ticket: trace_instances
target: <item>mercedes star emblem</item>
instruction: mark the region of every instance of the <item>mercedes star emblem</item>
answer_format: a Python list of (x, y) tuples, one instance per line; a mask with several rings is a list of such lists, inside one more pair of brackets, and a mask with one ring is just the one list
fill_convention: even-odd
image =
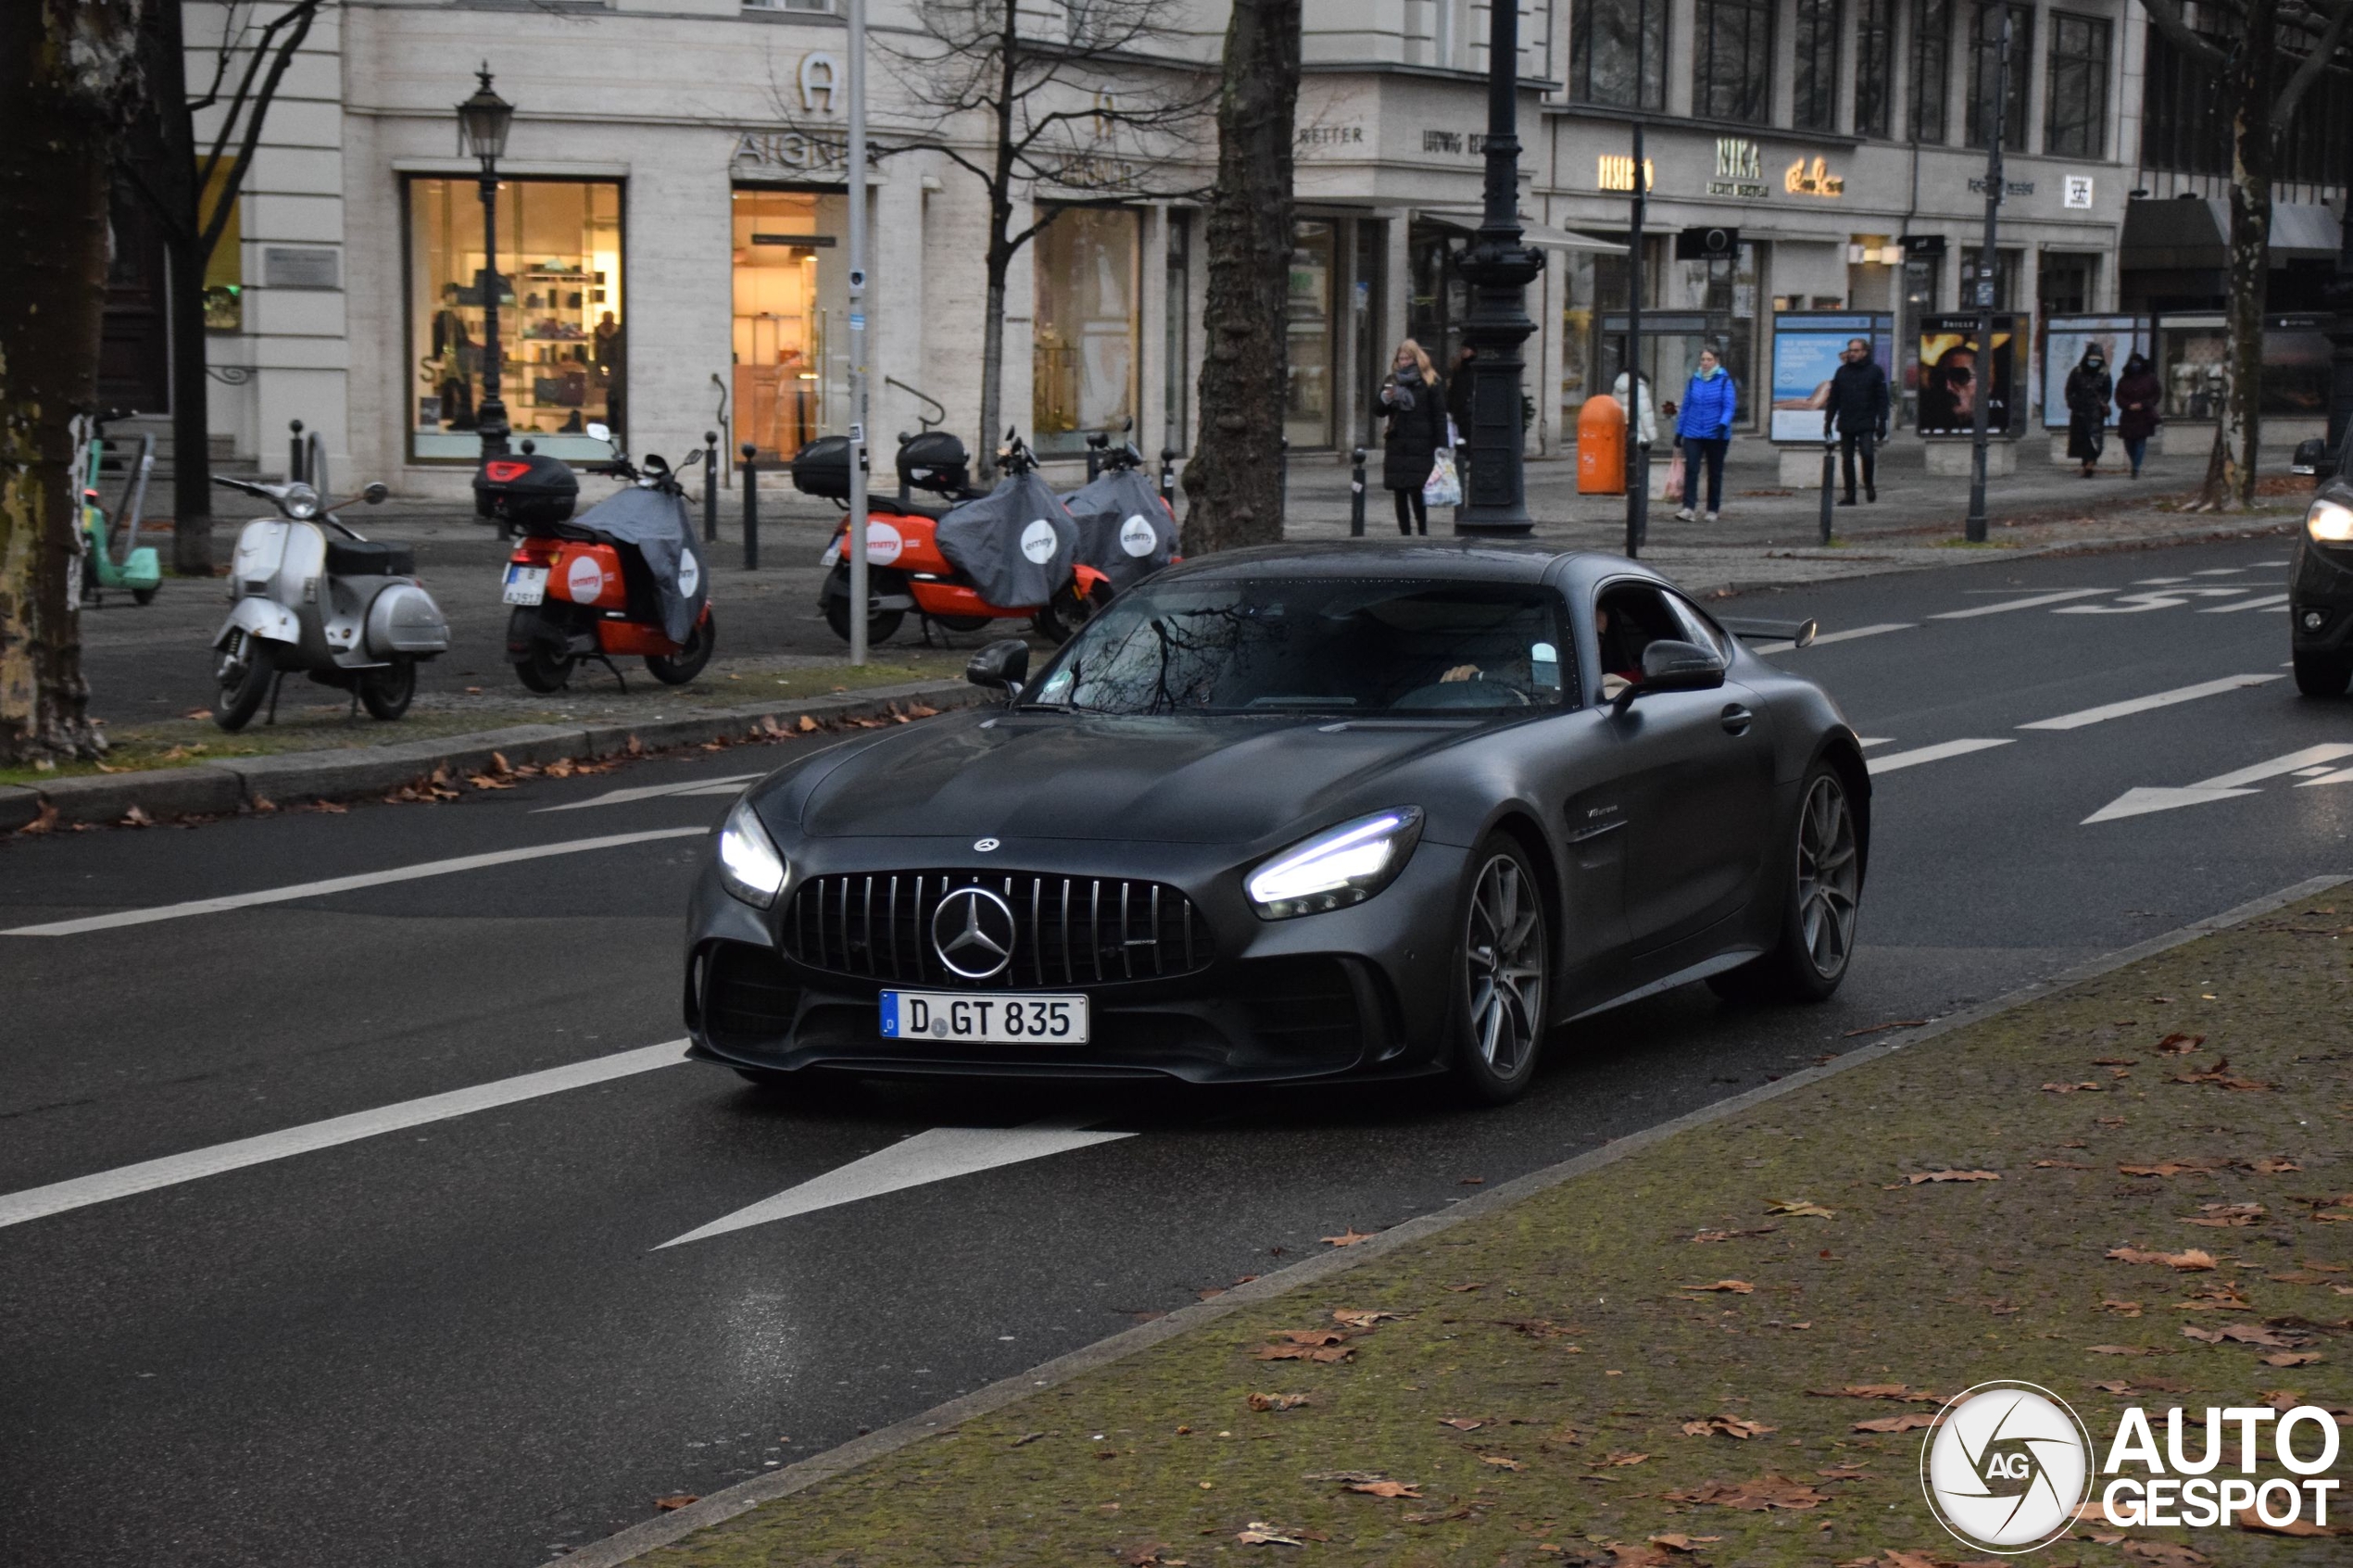
[(995, 837), (984, 837), (975, 841), (974, 847), (975, 851), (985, 853), (993, 851), (1000, 847), (1000, 841)]
[(993, 978), (1009, 967), (1016, 932), (1012, 908), (997, 893), (975, 884), (952, 888), (937, 906), (931, 921), (932, 940), (937, 956), (949, 971), (961, 978), (976, 981)]

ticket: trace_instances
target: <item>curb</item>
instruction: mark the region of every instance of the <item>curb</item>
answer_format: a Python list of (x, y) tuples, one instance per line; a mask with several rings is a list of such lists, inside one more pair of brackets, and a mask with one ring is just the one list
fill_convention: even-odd
[(50, 808), (59, 825), (118, 823), (134, 808), (154, 822), (180, 816), (233, 814), (259, 803), (371, 798), (447, 769), (453, 772), (479, 771), (502, 754), (510, 763), (542, 764), (568, 758), (589, 759), (745, 737), (769, 739), (798, 728), (804, 718), (820, 726), (889, 716), (916, 702), (943, 710), (980, 705), (990, 695), (962, 682), (937, 679), (813, 699), (749, 705), (639, 724), (530, 725), (382, 746), (232, 759), (195, 766), (70, 778), (38, 786), (0, 786), (0, 834), (22, 828)]
[(569, 1568), (616, 1568), (771, 1500), (806, 1489), (961, 1424), (1219, 1320), (1240, 1309), (1344, 1273), (1470, 1220), (1497, 1211), (1692, 1130), (1730, 1118), (1787, 1094), (2020, 1007), (2350, 882), (2353, 875), (2322, 875), (2298, 883), (1907, 1031), (1890, 1043), (1857, 1047), (1819, 1067), (1812, 1067), (1669, 1120), (1451, 1205), (1445, 1211), (1407, 1220), (1356, 1246), (1302, 1261), (1052, 1360), (775, 1472), (753, 1477), (559, 1558)]

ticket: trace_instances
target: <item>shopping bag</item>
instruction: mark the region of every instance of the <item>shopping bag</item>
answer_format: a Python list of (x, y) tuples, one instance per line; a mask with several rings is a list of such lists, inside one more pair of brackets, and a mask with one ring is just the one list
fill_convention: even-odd
[(1442, 507), (1460, 506), (1463, 496), (1453, 451), (1441, 448), (1436, 455), (1432, 469), (1423, 486), (1423, 497), (1426, 507)]
[(1685, 483), (1685, 456), (1679, 446), (1669, 463), (1664, 483), (1663, 497), (1668, 501), (1680, 501), (1683, 497)]

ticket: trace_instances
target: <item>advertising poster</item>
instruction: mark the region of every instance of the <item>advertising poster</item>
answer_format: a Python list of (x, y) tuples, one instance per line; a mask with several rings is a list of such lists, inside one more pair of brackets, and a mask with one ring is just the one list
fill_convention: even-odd
[(1999, 436), (2013, 433), (2020, 411), (2016, 405), (2017, 318), (2009, 314), (1994, 314), (1991, 365), (1984, 364), (1977, 338), (1977, 317), (1973, 313), (1922, 316), (1918, 351), (1919, 376), (1918, 431), (1924, 436), (1971, 435), (1979, 398), (1986, 399), (1989, 432)]
[(1780, 442), (1820, 442), (1824, 437), (1824, 420), (1831, 380), (1849, 340), (1861, 336), (1871, 345), (1873, 356), (1890, 380), (1892, 406), (1896, 399), (1893, 316), (1882, 313), (1778, 313), (1773, 320), (1770, 439)]
[[(2121, 380), (2126, 360), (2133, 353), (2150, 354), (2150, 324), (2146, 318), (2125, 315), (2052, 316), (2048, 321), (2044, 348), (2042, 385), (2043, 423), (2050, 430), (2065, 429), (2070, 422), (2065, 393), (2067, 379), (2089, 347), (2098, 347), (2111, 383)], [(2120, 416), (2112, 401), (2107, 423), (2114, 427)]]

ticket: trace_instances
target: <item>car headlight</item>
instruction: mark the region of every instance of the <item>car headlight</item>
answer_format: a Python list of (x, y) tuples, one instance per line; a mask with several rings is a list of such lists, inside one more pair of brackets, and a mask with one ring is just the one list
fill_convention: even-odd
[(2336, 500), (2322, 499), (2315, 502), (2308, 512), (2306, 522), (2307, 532), (2313, 540), (2333, 544), (2353, 542), (2353, 508)]
[(716, 849), (717, 866), (724, 887), (736, 897), (761, 909), (770, 908), (786, 886), (789, 869), (747, 798), (739, 800), (727, 816), (719, 835)]
[(1416, 846), (1424, 819), (1419, 808), (1403, 807), (1348, 821), (1296, 845), (1260, 865), (1246, 877), (1245, 892), (1261, 918), (1275, 920), (1335, 909), (1369, 899), (1393, 881)]

